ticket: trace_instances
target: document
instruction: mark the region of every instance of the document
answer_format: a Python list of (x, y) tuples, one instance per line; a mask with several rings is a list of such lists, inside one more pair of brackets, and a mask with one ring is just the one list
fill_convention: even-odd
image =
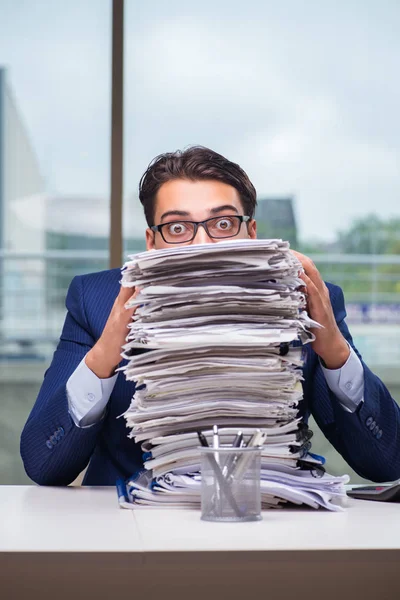
[[(136, 309), (123, 350), (127, 363), (122, 369), (127, 379), (136, 382), (136, 392), (124, 416), (130, 437), (143, 445), (144, 470), (128, 480), (128, 492), (132, 506), (199, 506), (201, 480), (199, 443), (196, 431), (202, 431), (211, 444), (213, 425), (218, 425), (221, 445), (231, 445), (240, 430), (246, 443), (257, 428), (266, 433), (266, 441), (262, 449), (261, 482), (263, 505), (270, 508), (292, 503), (338, 510), (345, 493), (346, 476), (337, 478), (324, 474), (323, 459), (310, 453), (312, 434), (298, 416), (298, 406), (302, 398), (303, 345), (315, 339), (312, 329), (320, 326), (307, 315), (300, 261), (290, 252), (289, 244), (281, 240), (233, 240), (219, 243), (176, 247), (142, 253), (129, 257), (122, 270), (122, 286), (139, 288), (139, 294), (129, 302)], [(137, 354), (138, 347), (145, 352)]]

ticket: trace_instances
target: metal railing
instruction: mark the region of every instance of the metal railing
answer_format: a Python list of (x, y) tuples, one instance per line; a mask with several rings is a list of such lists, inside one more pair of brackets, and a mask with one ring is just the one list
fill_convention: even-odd
[[(48, 358), (58, 341), (65, 314), (65, 298), (69, 284), (75, 275), (106, 269), (108, 264), (108, 251), (54, 250), (30, 254), (14, 252), (0, 251), (0, 357), (18, 359)], [(342, 287), (347, 301), (348, 320), (356, 339), (358, 335), (364, 354), (373, 356), (375, 362), (400, 362), (400, 344), (397, 340), (400, 329), (400, 255), (360, 255), (321, 254), (311, 256), (325, 279)]]
[(47, 359), (54, 349), (59, 338), (66, 311), (65, 306), (65, 299), (68, 287), (72, 279), (76, 275), (107, 269), (109, 254), (105, 251), (89, 251), (67, 250), (25, 254), (14, 252), (0, 252), (0, 357), (11, 359)]

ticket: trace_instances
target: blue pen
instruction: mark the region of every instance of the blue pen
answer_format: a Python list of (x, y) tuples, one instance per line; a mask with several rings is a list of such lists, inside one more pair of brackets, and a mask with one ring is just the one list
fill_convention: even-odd
[(126, 485), (125, 480), (121, 478), (117, 478), (116, 485), (118, 497), (119, 506), (126, 502), (129, 503), (129, 500)]

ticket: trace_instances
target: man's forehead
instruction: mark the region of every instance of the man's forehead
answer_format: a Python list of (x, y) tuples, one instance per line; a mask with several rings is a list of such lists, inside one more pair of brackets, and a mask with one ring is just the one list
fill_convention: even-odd
[(157, 194), (155, 201), (155, 211), (158, 218), (167, 211), (175, 211), (190, 213), (215, 213), (218, 208), (231, 207), (234, 212), (239, 212), (242, 210), (240, 197), (236, 189), (232, 186), (221, 182), (208, 180), (202, 181), (175, 180), (166, 183), (161, 186)]

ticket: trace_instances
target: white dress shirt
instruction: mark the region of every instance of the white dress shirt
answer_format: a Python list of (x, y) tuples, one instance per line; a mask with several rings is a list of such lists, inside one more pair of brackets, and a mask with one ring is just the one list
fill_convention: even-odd
[[(79, 427), (88, 427), (97, 423), (101, 420), (114, 387), (118, 374), (106, 379), (99, 379), (87, 366), (84, 358), (69, 378), (66, 386), (69, 410), (74, 423)], [(338, 399), (343, 409), (349, 412), (354, 412), (363, 400), (364, 392), (364, 374), (361, 362), (353, 349), (349, 344), (350, 354), (345, 364), (339, 369), (334, 370), (328, 369), (321, 365), (328, 386)]]
[(118, 374), (106, 379), (100, 379), (92, 372), (86, 364), (84, 357), (76, 369), (69, 378), (66, 386), (69, 410), (74, 423), (79, 427), (85, 427), (93, 425), (99, 422), (102, 418), (104, 414), (106, 406), (113, 390)]

